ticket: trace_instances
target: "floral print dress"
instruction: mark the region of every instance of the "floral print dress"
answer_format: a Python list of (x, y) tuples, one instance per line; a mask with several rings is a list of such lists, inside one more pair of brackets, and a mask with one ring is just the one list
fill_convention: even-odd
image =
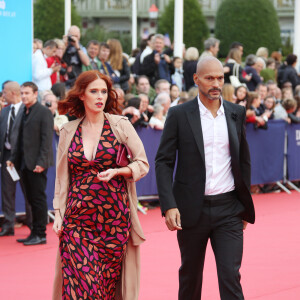
[(116, 158), (119, 144), (111, 129), (109, 122), (105, 120), (94, 160), (90, 161), (85, 158), (81, 134), (82, 130), (82, 121), (79, 125), (69, 147), (68, 156), (68, 161), (70, 176), (70, 184), (67, 205), (62, 227), (62, 235), (60, 239), (60, 252), (62, 261), (63, 283), (63, 292), (62, 299), (99, 299), (106, 300), (115, 299), (116, 283), (120, 280), (122, 263), (131, 228), (129, 204), (125, 179), (121, 176), (114, 177), (108, 182), (97, 181), (97, 173), (112, 168), (116, 168)]

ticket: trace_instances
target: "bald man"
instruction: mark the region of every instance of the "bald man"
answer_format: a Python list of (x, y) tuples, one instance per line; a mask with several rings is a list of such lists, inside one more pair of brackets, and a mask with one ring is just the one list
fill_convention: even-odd
[(68, 66), (67, 70), (69, 79), (65, 84), (69, 87), (73, 85), (76, 79), (82, 70), (82, 66), (90, 66), (90, 61), (87, 52), (86, 48), (80, 44), (80, 38), (81, 36), (79, 27), (74, 25), (69, 28), (67, 36), (62, 37), (66, 45), (66, 49), (63, 56), (63, 60)]
[[(20, 129), (22, 117), (24, 109), (24, 105), (21, 100), (20, 87), (17, 82), (10, 81), (4, 85), (3, 94), (4, 98), (9, 105), (1, 110), (0, 121), (0, 162), (2, 166), (1, 169), (1, 193), (2, 209), (4, 216), (4, 221), (0, 235), (1, 236), (7, 236), (14, 235), (15, 209), (16, 181), (13, 181), (6, 168), (6, 162), (10, 160), (11, 152), (16, 146), (18, 133)], [(27, 225), (31, 226), (31, 210), (26, 197), (24, 193), (27, 221)], [(20, 182), (23, 191), (22, 178)]]
[[(241, 287), (239, 270), (241, 265), (243, 248), (243, 231), (246, 227), (247, 222), (254, 223), (255, 215), (253, 203), (250, 192), (250, 158), (248, 146), (245, 135), (245, 109), (241, 106), (225, 101), (221, 97), (221, 92), (224, 81), (223, 67), (220, 61), (213, 57), (206, 57), (199, 61), (194, 79), (195, 83), (198, 87), (198, 95), (195, 99), (181, 105), (170, 108), (165, 125), (156, 157), (156, 172), (157, 184), (161, 208), (168, 229), (172, 231), (176, 230), (178, 242), (181, 254), (181, 266), (179, 270), (179, 300), (201, 300), (202, 281), (206, 247), (209, 238), (213, 249), (216, 261), (218, 275), (220, 295), (222, 300), (244, 299), (243, 292)], [(177, 158), (177, 165), (174, 180), (172, 176)]]

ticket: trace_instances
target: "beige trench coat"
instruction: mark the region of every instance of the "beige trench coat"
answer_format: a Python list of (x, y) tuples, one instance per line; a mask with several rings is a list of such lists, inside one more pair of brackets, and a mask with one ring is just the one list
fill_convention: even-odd
[[(132, 178), (126, 180), (128, 192), (131, 216), (131, 232), (125, 256), (123, 261), (121, 279), (117, 287), (116, 300), (138, 300), (140, 273), (140, 258), (139, 245), (145, 241), (145, 237), (138, 218), (137, 211), (137, 199), (135, 183), (149, 172), (149, 166), (143, 145), (131, 123), (128, 121), (127, 117), (114, 115), (105, 113), (105, 117), (109, 121), (112, 130), (117, 139), (121, 143), (126, 143), (131, 151), (133, 158), (133, 162), (128, 165), (132, 172)], [(64, 124), (60, 132), (60, 138), (57, 152), (56, 171), (55, 192), (53, 202), (54, 209), (59, 209), (62, 219), (65, 213), (69, 184), (69, 176), (67, 156), (71, 141), (82, 118)], [(58, 251), (56, 260), (54, 286), (53, 291), (52, 300), (62, 300), (62, 282), (61, 259)]]

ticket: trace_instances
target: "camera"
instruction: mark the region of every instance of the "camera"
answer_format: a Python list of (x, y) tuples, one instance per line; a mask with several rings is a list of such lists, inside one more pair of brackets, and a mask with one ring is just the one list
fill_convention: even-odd
[(60, 74), (60, 75), (64, 76), (67, 72), (67, 69), (65, 68), (61, 68), (59, 72)]
[(162, 59), (164, 59), (164, 54), (161, 54), (160, 57)]
[(74, 42), (76, 41), (72, 38), (73, 37), (69, 35), (68, 38), (68, 42)]

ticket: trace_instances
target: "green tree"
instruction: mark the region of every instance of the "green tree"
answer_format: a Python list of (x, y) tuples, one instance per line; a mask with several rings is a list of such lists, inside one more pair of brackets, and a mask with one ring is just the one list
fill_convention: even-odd
[[(196, 47), (201, 51), (203, 48), (203, 41), (207, 38), (209, 34), (209, 30), (204, 17), (202, 13), (202, 9), (200, 5), (198, 0), (184, 0), (184, 32), (183, 37), (186, 48), (191, 47)], [(162, 15), (159, 20), (158, 27), (158, 31), (163, 34), (168, 33), (172, 41), (174, 37), (174, 0), (171, 0), (165, 9)]]
[(257, 49), (260, 47), (267, 47), (271, 52), (280, 48), (281, 44), (280, 31), (277, 14), (275, 8), (270, 0), (224, 0), (220, 6), (216, 15), (215, 34), (217, 38), (221, 40), (219, 55), (225, 57), (227, 54), (232, 42), (236, 41), (241, 42), (244, 46), (244, 54), (256, 53)]
[[(34, 4), (34, 37), (40, 39), (44, 41), (55, 38), (62, 38), (64, 31), (64, 0), (37, 0)], [(71, 24), (74, 25), (81, 26), (81, 18), (76, 11), (74, 4), (72, 2), (71, 13)]]

